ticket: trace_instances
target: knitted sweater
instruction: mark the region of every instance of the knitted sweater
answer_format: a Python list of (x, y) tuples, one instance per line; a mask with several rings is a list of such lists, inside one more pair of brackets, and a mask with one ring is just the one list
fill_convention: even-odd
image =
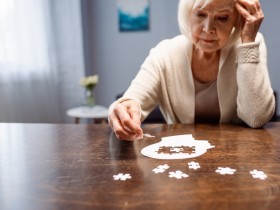
[[(142, 65), (140, 70), (128, 89), (124, 94), (123, 99), (134, 99), (140, 104), (142, 111), (142, 115), (141, 120), (143, 121), (152, 110), (158, 105), (165, 119), (168, 124), (179, 123), (190, 124), (194, 123), (195, 115), (195, 94), (194, 85), (191, 67), (192, 53), (192, 42), (182, 35), (178, 35), (172, 39), (164, 40), (151, 50), (149, 55)], [(270, 82), (267, 66), (267, 54), (264, 39), (259, 32), (254, 43), (241, 44), (240, 41), (234, 46), (222, 49), (219, 65), (219, 70), (217, 80), (218, 95), (220, 110), (220, 123), (236, 122), (242, 120), (248, 125), (253, 128), (261, 127), (270, 120), (273, 115), (275, 108), (275, 101)]]

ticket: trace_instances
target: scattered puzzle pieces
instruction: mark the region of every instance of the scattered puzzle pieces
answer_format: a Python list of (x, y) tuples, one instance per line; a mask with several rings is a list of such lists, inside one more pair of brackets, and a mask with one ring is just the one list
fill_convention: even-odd
[(268, 177), (267, 176), (263, 171), (259, 171), (255, 169), (252, 171), (250, 171), (250, 175), (251, 174), (253, 178), (257, 178), (263, 180), (264, 180)]
[(169, 176), (170, 178), (174, 178), (178, 179), (190, 177), (188, 175), (179, 170), (178, 170), (174, 172), (169, 172)]
[(132, 178), (130, 174), (126, 174), (120, 173), (116, 175), (113, 175), (113, 179), (115, 180), (119, 180), (124, 181), (128, 179), (131, 179)]
[[(215, 172), (220, 174), (223, 175), (233, 175), (236, 171), (236, 169), (233, 169), (229, 167), (218, 167), (218, 168)], [(189, 175), (179, 170), (175, 170), (177, 171), (173, 171), (169, 172), (169, 177), (172, 178), (180, 179), (189, 177)], [(258, 179), (264, 180), (268, 177), (263, 171), (259, 171), (255, 169), (249, 172), (251, 174), (253, 178)], [(120, 174), (114, 175), (113, 174), (113, 179), (115, 180), (119, 180), (124, 181), (132, 178), (130, 174), (118, 173)], [(162, 173), (171, 167), (167, 164), (162, 164), (164, 165), (159, 165), (155, 168), (152, 171), (157, 174), (158, 173)], [(193, 161), (188, 163), (189, 169), (193, 169), (195, 170), (199, 168), (200, 168), (200, 164), (197, 162), (196, 162)]]
[(236, 171), (236, 169), (232, 169), (228, 167), (223, 168), (225, 167), (218, 167), (218, 169), (214, 172), (220, 173), (222, 175), (227, 175), (225, 174), (229, 175), (233, 175)]
[(194, 169), (195, 170), (199, 168), (200, 168), (200, 164), (197, 162), (191, 161), (193, 162), (190, 162), (188, 163), (189, 169)]

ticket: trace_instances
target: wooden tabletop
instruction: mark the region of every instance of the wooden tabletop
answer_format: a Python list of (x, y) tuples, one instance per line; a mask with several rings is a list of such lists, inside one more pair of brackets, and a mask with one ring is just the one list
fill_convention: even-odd
[[(142, 209), (146, 210), (151, 209), (236, 209), (240, 210), (257, 209), (280, 209), (280, 123), (269, 123), (262, 129), (253, 129), (240, 125), (202, 125), (173, 125), (149, 124), (143, 125), (144, 132), (156, 136), (152, 138), (145, 138), (136, 142), (120, 141), (115, 138), (108, 125), (88, 125), (24, 124), (0, 124), (0, 210), (23, 209), (29, 210), (54, 209)], [(215, 147), (198, 157), (189, 159), (169, 160), (162, 160), (145, 157), (141, 153), (142, 148), (160, 141), (162, 137), (180, 134), (192, 134), (195, 139), (207, 140)], [(222, 175), (216, 172), (219, 167), (227, 167), (237, 170), (231, 175)], [(169, 172), (179, 170), (190, 177), (179, 179), (169, 177)], [(263, 171), (268, 177), (264, 180), (252, 177), (251, 170)], [(131, 178), (124, 181), (120, 180), (114, 180), (113, 176), (121, 173), (130, 174)], [(162, 173), (154, 173), (153, 169), (163, 164), (168, 164), (170, 168)], [(201, 168), (196, 170), (188, 168), (188, 163), (192, 161), (199, 163)]]

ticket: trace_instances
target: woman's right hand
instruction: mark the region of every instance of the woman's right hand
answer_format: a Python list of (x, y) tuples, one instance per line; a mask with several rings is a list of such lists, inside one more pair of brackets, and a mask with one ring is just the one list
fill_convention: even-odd
[(118, 103), (115, 104), (112, 110), (109, 114), (109, 122), (112, 129), (116, 135), (117, 138), (121, 140), (129, 140), (131, 141), (143, 138), (143, 132), (141, 128), (141, 111), (137, 102), (133, 100), (125, 100), (124, 102)]
[(243, 17), (243, 21), (241, 31), (241, 39), (243, 43), (254, 42), (258, 31), (264, 18), (264, 16), (259, 0), (235, 0), (235, 6), (237, 10), (241, 15)]

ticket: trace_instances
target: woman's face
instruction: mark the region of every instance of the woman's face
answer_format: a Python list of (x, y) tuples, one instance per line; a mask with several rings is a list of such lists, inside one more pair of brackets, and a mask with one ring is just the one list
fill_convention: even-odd
[(193, 9), (191, 16), (191, 28), (192, 38), (194, 43), (196, 47), (205, 52), (213, 52), (218, 50), (225, 46), (229, 38), (236, 21), (236, 11), (234, 5), (234, 0), (212, 0), (209, 4), (203, 7), (203, 2)]

